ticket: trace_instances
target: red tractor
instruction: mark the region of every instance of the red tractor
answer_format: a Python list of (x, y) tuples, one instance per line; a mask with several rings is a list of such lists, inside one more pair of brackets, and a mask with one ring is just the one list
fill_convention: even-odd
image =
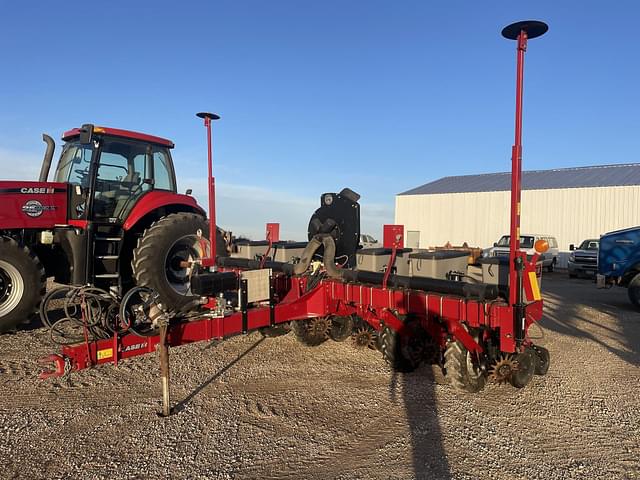
[[(167, 308), (178, 308), (192, 300), (189, 283), (191, 260), (207, 257), (209, 230), (205, 212), (190, 195), (177, 193), (175, 173), (170, 152), (174, 145), (170, 140), (135, 132), (86, 124), (65, 133), (62, 138), (65, 142), (52, 182), (48, 180), (55, 144), (50, 136), (42, 135), (47, 147), (38, 181), (0, 181), (0, 333), (11, 330), (34, 314), (45, 292), (46, 279), (53, 276), (56, 282), (73, 285), (92, 285), (120, 296), (135, 285), (149, 286), (158, 293)], [(217, 256), (224, 255), (225, 247), (222, 232), (217, 230)]]

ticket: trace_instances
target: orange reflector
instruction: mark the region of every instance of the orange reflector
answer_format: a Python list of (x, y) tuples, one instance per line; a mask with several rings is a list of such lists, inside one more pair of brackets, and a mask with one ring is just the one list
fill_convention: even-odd
[(544, 253), (549, 249), (549, 245), (547, 241), (542, 239), (540, 239), (535, 242), (534, 247), (536, 252), (540, 253)]

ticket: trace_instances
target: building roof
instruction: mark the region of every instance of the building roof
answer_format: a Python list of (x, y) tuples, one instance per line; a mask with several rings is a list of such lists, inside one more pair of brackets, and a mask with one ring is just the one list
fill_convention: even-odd
[[(524, 171), (522, 179), (522, 190), (529, 190), (619, 186), (640, 185), (640, 163), (622, 164), (543, 170)], [(511, 173), (506, 171), (501, 173), (455, 176), (445, 177), (401, 193), (398, 195), (413, 195), (459, 193), (499, 191), (509, 191), (511, 187)]]

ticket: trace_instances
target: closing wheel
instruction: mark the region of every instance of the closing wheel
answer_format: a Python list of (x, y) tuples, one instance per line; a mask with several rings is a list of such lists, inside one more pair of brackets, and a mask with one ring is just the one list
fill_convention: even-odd
[(379, 346), (385, 360), (390, 367), (397, 371), (406, 373), (414, 371), (420, 365), (424, 358), (425, 344), (426, 335), (424, 331), (420, 326), (418, 322), (409, 322), (405, 327), (401, 333), (385, 326), (380, 333)]
[[(196, 298), (191, 294), (190, 285), (192, 267), (184, 265), (202, 258), (208, 253), (209, 243), (207, 239), (209, 229), (207, 221), (201, 215), (183, 212), (168, 215), (155, 222), (145, 231), (133, 253), (132, 266), (137, 285), (150, 288), (159, 294), (164, 307), (170, 310), (177, 310)], [(226, 250), (221, 232), (217, 230), (217, 256), (225, 256)]]
[(317, 317), (311, 319), (295, 321), (291, 321), (291, 329), (298, 341), (308, 346), (318, 346), (328, 339), (331, 328), (332, 322), (330, 317)]
[(546, 375), (549, 369), (550, 365), (550, 353), (546, 348), (539, 346), (534, 345), (532, 347), (535, 353), (536, 360), (535, 365), (535, 375)]
[(358, 349), (365, 348), (382, 350), (380, 349), (381, 342), (381, 336), (370, 324), (359, 317), (356, 317), (356, 321), (354, 325), (353, 332), (351, 336), (353, 346)]
[(487, 376), (479, 364), (477, 356), (468, 351), (461, 342), (457, 341), (449, 342), (444, 354), (445, 358), (444, 367), (449, 384), (458, 390), (474, 393), (481, 391), (486, 384)]
[(516, 354), (514, 360), (517, 364), (517, 368), (511, 375), (509, 380), (512, 386), (519, 388), (523, 388), (530, 382), (533, 377), (536, 367), (537, 360), (535, 352), (532, 348), (526, 348), (523, 352)]
[(0, 236), (0, 334), (14, 329), (18, 324), (28, 321), (37, 312), (37, 308), (45, 292), (45, 284), (46, 280), (44, 268), (36, 256), (26, 247), (21, 246), (12, 239)]

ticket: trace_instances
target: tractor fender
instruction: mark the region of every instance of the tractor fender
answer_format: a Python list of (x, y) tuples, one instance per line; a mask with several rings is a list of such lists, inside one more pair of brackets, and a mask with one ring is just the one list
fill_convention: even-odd
[(199, 206), (194, 198), (188, 195), (175, 193), (167, 191), (151, 191), (142, 197), (131, 211), (123, 225), (123, 229), (127, 231), (131, 229), (143, 218), (149, 213), (161, 208), (171, 208), (177, 211), (191, 211), (201, 214), (206, 217), (205, 211)]

